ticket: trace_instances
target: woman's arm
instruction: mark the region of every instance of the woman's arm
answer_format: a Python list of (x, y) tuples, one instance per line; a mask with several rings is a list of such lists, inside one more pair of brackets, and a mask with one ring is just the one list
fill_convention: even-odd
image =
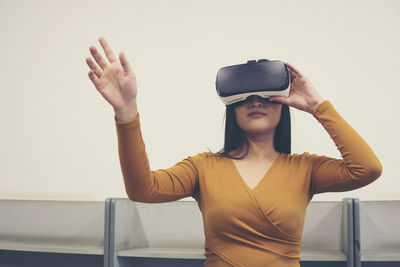
[(120, 122), (114, 116), (118, 139), (118, 147), (120, 163), (126, 190), (129, 199), (137, 202), (154, 203), (168, 202), (180, 199), (185, 197), (197, 195), (198, 171), (195, 162), (199, 159), (200, 154), (193, 157), (189, 157), (167, 169), (151, 171), (149, 166), (149, 162), (146, 151), (140, 128), (140, 112), (136, 117), (130, 121)]
[(362, 187), (371, 183), (381, 175), (382, 171), (382, 165), (376, 155), (370, 147), (364, 140), (342, 117), (335, 109), (329, 100), (325, 100), (314, 110), (313, 115), (325, 128), (336, 145), (342, 156), (342, 160), (314, 154), (310, 155), (312, 163), (312, 168), (310, 196), (314, 194), (325, 192), (335, 192), (348, 191)]
[(271, 97), (270, 100), (280, 102), (311, 114), (319, 121), (328, 132), (342, 155), (343, 160), (312, 154), (310, 156), (312, 163), (312, 171), (310, 187), (310, 200), (313, 194), (332, 191), (334, 192), (347, 191), (362, 187), (376, 180), (382, 174), (382, 165), (377, 157), (370, 147), (363, 139), (340, 115), (334, 108), (329, 100), (321, 98), (309, 79), (301, 72), (291, 64), (285, 62), (289, 70), (292, 80), (289, 97)]
[(198, 178), (198, 174), (197, 169), (194, 163), (196, 157), (188, 157), (169, 169), (154, 171), (150, 171), (149, 164), (144, 143), (142, 139), (140, 128), (139, 115), (136, 104), (137, 90), (136, 76), (131, 67), (125, 53), (121, 51), (119, 55), (119, 61), (104, 37), (99, 37), (99, 41), (109, 62), (97, 51), (96, 47), (92, 46), (89, 48), (95, 62), (90, 58), (85, 58), (90, 70), (88, 73), (90, 79), (98, 91), (112, 106), (115, 112), (114, 118), (117, 130), (118, 140), (119, 157), (127, 194), (130, 199), (139, 202), (166, 202), (175, 200), (195, 194), (195, 188)]

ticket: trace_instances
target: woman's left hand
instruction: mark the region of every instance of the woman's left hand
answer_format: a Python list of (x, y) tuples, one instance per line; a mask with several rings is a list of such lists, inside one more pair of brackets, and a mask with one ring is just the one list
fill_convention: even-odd
[(318, 106), (321, 103), (326, 100), (319, 96), (319, 95), (309, 79), (300, 72), (300, 71), (290, 64), (284, 61), (289, 70), (291, 80), (290, 91), (289, 97), (275, 96), (269, 98), (270, 101), (274, 101), (288, 105), (298, 109), (304, 111), (308, 112), (312, 114)]

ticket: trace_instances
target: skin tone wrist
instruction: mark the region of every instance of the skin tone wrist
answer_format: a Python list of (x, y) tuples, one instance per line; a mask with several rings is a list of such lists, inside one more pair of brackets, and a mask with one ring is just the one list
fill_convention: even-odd
[(135, 103), (128, 107), (118, 110), (113, 110), (115, 111), (115, 115), (118, 122), (125, 122), (133, 120), (137, 115), (137, 108), (136, 101)]
[(307, 111), (311, 114), (315, 114), (314, 113), (316, 109), (320, 104), (326, 100), (327, 99), (321, 98), (323, 97), (318, 97), (315, 101), (310, 107), (309, 111)]

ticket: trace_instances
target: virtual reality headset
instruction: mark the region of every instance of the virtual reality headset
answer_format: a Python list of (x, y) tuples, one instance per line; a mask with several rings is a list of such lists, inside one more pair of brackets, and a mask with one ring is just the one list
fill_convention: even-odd
[(258, 61), (254, 60), (250, 60), (245, 64), (234, 65), (222, 67), (218, 70), (216, 80), (216, 88), (218, 95), (225, 105), (229, 105), (245, 101), (249, 96), (254, 95), (267, 99), (272, 96), (281, 96), (288, 97), (290, 92), (290, 85), (291, 81), (288, 68), (282, 61), (277, 60), (259, 59)]

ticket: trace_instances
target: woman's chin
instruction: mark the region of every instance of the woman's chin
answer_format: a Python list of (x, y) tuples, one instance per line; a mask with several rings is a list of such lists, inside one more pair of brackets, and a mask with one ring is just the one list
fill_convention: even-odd
[(268, 134), (272, 132), (273, 132), (274, 129), (272, 129), (269, 127), (256, 127), (258, 128), (247, 129), (246, 132), (247, 134), (252, 135), (259, 135)]

